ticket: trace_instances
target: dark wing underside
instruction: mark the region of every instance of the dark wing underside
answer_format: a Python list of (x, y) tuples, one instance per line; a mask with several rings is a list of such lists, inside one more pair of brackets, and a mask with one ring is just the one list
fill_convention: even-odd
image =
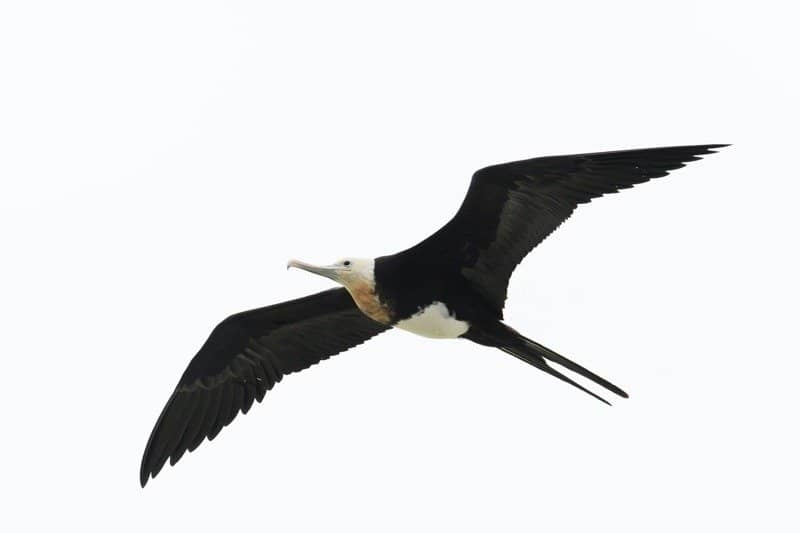
[(241, 412), (247, 413), (255, 400), (260, 402), (264, 396), (284, 375), (304, 369), (324, 359), (362, 343), (388, 328), (370, 319), (358, 310), (345, 288), (337, 288), (292, 301), (233, 315), (219, 324), (190, 363), (158, 419), (148, 441), (141, 463), (140, 481), (143, 487), (151, 476), (156, 477), (168, 458), (173, 466), (187, 450), (192, 451), (207, 437), (211, 440)]
[(457, 214), (435, 234), (407, 252), (413, 254), (416, 250), (429, 255), (441, 255), (460, 262), (462, 273), (500, 314), (503, 308), (509, 279), (514, 269), (528, 253), (569, 217), (578, 205), (608, 193), (612, 193), (667, 174), (671, 171), (727, 145), (710, 145), (669, 147), (538, 158), (495, 165), (481, 169), (474, 174), (467, 194)]

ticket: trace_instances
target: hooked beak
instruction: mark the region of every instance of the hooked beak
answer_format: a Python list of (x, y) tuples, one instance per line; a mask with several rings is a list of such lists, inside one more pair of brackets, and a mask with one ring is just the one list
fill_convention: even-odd
[(290, 260), (287, 264), (287, 269), (292, 267), (307, 271), (330, 279), (339, 282), (339, 271), (338, 267), (334, 265), (328, 266), (319, 266), (313, 265), (296, 260)]

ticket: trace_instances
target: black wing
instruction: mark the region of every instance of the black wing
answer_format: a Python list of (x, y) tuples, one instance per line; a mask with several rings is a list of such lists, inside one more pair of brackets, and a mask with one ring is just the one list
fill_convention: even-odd
[(338, 288), (272, 306), (243, 312), (229, 317), (219, 324), (190, 363), (158, 419), (147, 443), (140, 468), (140, 482), (143, 487), (149, 478), (157, 475), (168, 458), (173, 466), (187, 450), (192, 451), (207, 437), (211, 440), (241, 412), (247, 413), (254, 400), (261, 401), (267, 391), (285, 375), (304, 369), (324, 359), (362, 343), (389, 327), (367, 318), (355, 305), (345, 288)]
[(462, 273), (500, 314), (503, 308), (509, 279), (514, 269), (528, 253), (569, 217), (578, 205), (608, 193), (615, 192), (666, 174), (671, 171), (727, 145), (710, 145), (669, 147), (537, 158), (485, 167), (474, 174), (467, 194), (457, 214), (436, 233), (407, 252), (422, 251), (426, 254), (441, 255), (460, 262)]

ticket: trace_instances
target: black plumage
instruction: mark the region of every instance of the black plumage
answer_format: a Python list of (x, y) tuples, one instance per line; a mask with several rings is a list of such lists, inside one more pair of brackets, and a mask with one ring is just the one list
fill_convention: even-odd
[[(508, 282), (515, 268), (528, 253), (568, 218), (579, 204), (662, 176), (726, 145), (683, 146), (544, 157), (490, 166), (477, 171), (473, 176), (466, 196), (456, 215), (438, 231), (417, 245), (399, 254), (382, 258), (386, 275), (378, 283), (379, 287), (398, 285), (398, 276), (414, 277), (407, 285), (417, 286), (419, 279), (429, 280), (433, 277), (431, 268), (437, 270), (441, 279), (450, 280), (459, 274), (480, 294), (498, 318), (502, 317)], [(376, 265), (376, 278), (381, 272)]]
[[(502, 322), (509, 278), (523, 258), (572, 214), (579, 204), (662, 176), (726, 144), (659, 148), (537, 158), (490, 166), (476, 172), (460, 209), (447, 224), (416, 246), (394, 255), (359, 262), (346, 260), (324, 268), (293, 261), (289, 264), (334, 279), (345, 287), (234, 315), (219, 324), (186, 369), (150, 435), (141, 464), (140, 484), (157, 475), (168, 458), (173, 465), (186, 451), (192, 451), (207, 438), (211, 440), (241, 412), (245, 413), (287, 374), (307, 368), (321, 360), (359, 344), (393, 326), (427, 336), (446, 338), (460, 337), (504, 351), (608, 404), (604, 399), (549, 365), (554, 363), (589, 380), (622, 397), (628, 397), (624, 390), (567, 358), (522, 335)], [(436, 310), (429, 318), (423, 311)]]
[(186, 369), (151, 433), (141, 462), (140, 481), (143, 487), (151, 476), (156, 476), (168, 458), (173, 466), (187, 450), (192, 451), (207, 437), (211, 440), (241, 412), (246, 414), (254, 401), (261, 401), (266, 393), (286, 375), (306, 368), (320, 361), (363, 342), (389, 328), (362, 315), (344, 288), (336, 288), (292, 301), (233, 315), (219, 324)]

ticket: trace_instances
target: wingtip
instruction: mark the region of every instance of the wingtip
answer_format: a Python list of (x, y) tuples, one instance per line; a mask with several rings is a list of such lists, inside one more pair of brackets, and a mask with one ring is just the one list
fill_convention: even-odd
[[(705, 145), (704, 148), (706, 148), (710, 150), (717, 150), (731, 146), (733, 145), (729, 143), (723, 143), (721, 144), (715, 144)], [(716, 152), (711, 152), (714, 153)]]
[(644, 151), (651, 151), (655, 152), (666, 151), (671, 151), (677, 153), (681, 153), (697, 157), (716, 153), (716, 151), (726, 147), (732, 146), (732, 144), (726, 143), (717, 143), (713, 144), (687, 145), (668, 146), (642, 149)]
[[(666, 150), (676, 150), (695, 157), (696, 158), (716, 153), (720, 149), (731, 146), (731, 144), (718, 143), (716, 144), (690, 145), (667, 147), (663, 148)], [(654, 150), (661, 150), (657, 148)]]

